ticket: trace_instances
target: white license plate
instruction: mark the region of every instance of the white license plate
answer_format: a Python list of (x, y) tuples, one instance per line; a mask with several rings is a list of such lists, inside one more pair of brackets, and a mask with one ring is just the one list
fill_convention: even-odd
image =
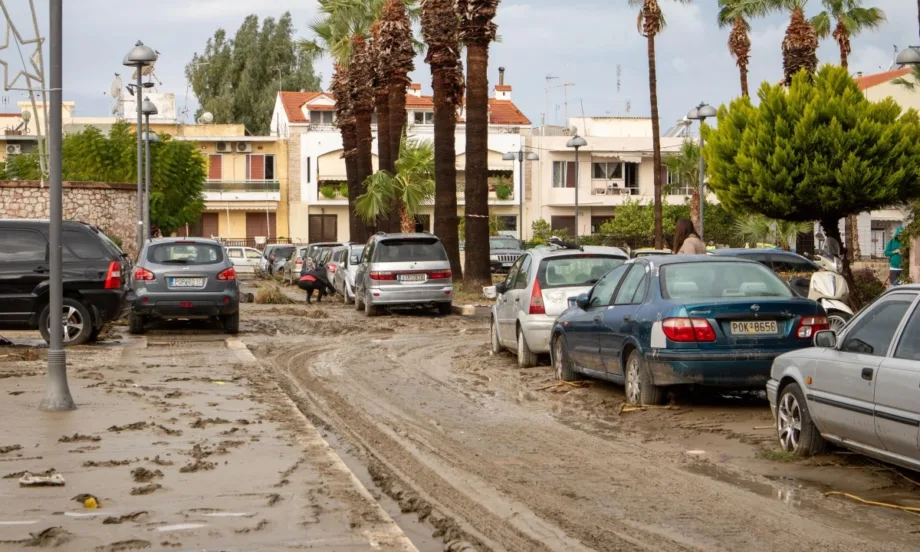
[(169, 287), (204, 287), (204, 278), (169, 278)]
[(731, 324), (731, 331), (732, 335), (759, 335), (774, 334), (778, 333), (776, 321), (733, 321)]
[(424, 282), (428, 279), (426, 274), (399, 274), (397, 277), (398, 281), (403, 282)]

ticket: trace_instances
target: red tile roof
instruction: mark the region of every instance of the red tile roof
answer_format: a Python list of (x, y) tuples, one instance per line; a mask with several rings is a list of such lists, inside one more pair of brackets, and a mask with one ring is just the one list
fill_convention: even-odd
[(489, 99), (490, 115), (490, 124), (503, 125), (530, 125), (531, 121), (510, 101), (503, 100)]
[(406, 99), (406, 107), (414, 109), (434, 108), (433, 97), (431, 96), (416, 96), (411, 94), (407, 94)]
[(318, 104), (316, 105), (308, 105), (307, 107), (309, 111), (334, 111), (334, 105)]
[(292, 123), (307, 123), (308, 121), (300, 108), (307, 102), (323, 94), (322, 92), (295, 92), (281, 91), (281, 100), (289, 122)]
[(512, 87), (509, 85), (496, 85), (495, 88), (496, 91), (507, 92), (508, 92), (512, 91)]
[(860, 77), (855, 79), (860, 90), (864, 90), (882, 84), (886, 83), (897, 78), (905, 76), (911, 72), (911, 70), (906, 68)]

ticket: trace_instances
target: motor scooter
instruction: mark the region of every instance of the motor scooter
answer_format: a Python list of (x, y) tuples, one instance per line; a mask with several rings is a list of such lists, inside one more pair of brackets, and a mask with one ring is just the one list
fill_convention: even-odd
[(841, 274), (843, 260), (840, 245), (834, 238), (826, 237), (821, 248), (815, 252), (814, 261), (822, 270), (812, 274), (809, 285), (808, 298), (817, 301), (825, 309), (831, 329), (839, 333), (854, 314), (852, 310), (845, 302), (849, 294), (849, 288), (845, 279)]

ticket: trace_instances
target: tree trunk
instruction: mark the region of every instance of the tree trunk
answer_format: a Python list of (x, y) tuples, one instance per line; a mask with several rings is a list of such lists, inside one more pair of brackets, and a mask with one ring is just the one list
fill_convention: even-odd
[[(399, 159), (401, 141), (406, 132), (407, 115), (406, 106), (406, 89), (405, 84), (391, 83), (389, 91), (389, 126), (388, 130), (389, 138), (389, 151), (393, 164)], [(395, 197), (390, 210), (391, 215), (390, 230), (394, 232), (397, 228), (396, 214), (402, 209), (401, 201)]]
[(414, 217), (411, 217), (408, 212), (404, 203), (400, 203), (399, 209), (400, 231), (403, 233), (411, 233), (415, 232), (416, 224)]
[[(377, 90), (375, 97), (377, 120), (377, 146), (379, 169), (395, 175), (395, 160), (391, 155), (389, 124), (389, 97), (388, 90)], [(382, 213), (377, 219), (377, 227), (379, 231), (391, 232), (395, 226), (395, 213)]]
[(453, 278), (460, 282), (463, 274), (459, 250), (459, 225), (457, 201), (456, 139), (456, 110), (447, 91), (452, 83), (444, 81), (451, 76), (433, 66), (434, 102), (434, 139), (435, 173), (434, 234), (439, 237), (446, 251), (451, 267)]
[[(361, 188), (358, 176), (357, 156), (354, 152), (357, 145), (355, 137), (355, 130), (354, 125), (341, 126), (342, 139), (345, 156), (346, 173), (348, 193), (349, 241), (359, 241), (362, 234), (362, 224), (359, 217), (355, 213), (355, 200), (361, 193)], [(309, 241), (315, 241), (312, 235)]]
[(660, 142), (660, 128), (658, 107), (655, 47), (654, 34), (648, 34), (648, 45), (649, 81), (653, 142), (654, 197), (654, 243), (656, 249), (663, 249), (662, 199), (663, 173), (662, 168)]
[(467, 75), (466, 152), (465, 225), (466, 237), (464, 279), (465, 288), (473, 290), (491, 285), (491, 269), (489, 255), (488, 180), (487, 166), (488, 146), (488, 44), (472, 43), (467, 45)]
[(848, 215), (845, 220), (846, 242), (847, 257), (851, 261), (856, 261), (860, 259), (861, 255), (859, 244), (858, 221), (858, 215)]
[(749, 96), (748, 75), (748, 68), (746, 63), (739, 65), (742, 96), (747, 97)]
[(841, 44), (840, 48), (840, 52), (841, 60), (840, 64), (842, 68), (847, 69), (848, 67), (848, 54), (844, 46)]
[[(355, 112), (355, 125), (357, 146), (355, 160), (356, 165), (357, 189), (353, 196), (357, 197), (365, 192), (365, 180), (373, 173), (371, 145), (372, 141), (371, 122), (371, 114), (367, 112)], [(352, 235), (352, 241), (365, 242), (376, 229), (374, 225), (370, 225), (359, 218), (357, 238)], [(349, 190), (349, 202), (352, 203), (352, 190)], [(354, 216), (352, 207), (350, 216)]]
[(691, 193), (690, 202), (690, 215), (691, 221), (695, 229), (699, 232), (701, 226), (700, 207), (700, 200), (699, 187), (694, 187)]

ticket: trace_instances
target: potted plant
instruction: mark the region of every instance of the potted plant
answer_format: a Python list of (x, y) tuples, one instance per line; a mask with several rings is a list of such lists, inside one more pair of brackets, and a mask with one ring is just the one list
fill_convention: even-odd
[(326, 184), (320, 187), (319, 191), (321, 195), (327, 199), (334, 199), (337, 192), (336, 188), (331, 185)]
[(506, 200), (510, 198), (512, 194), (512, 189), (510, 185), (506, 183), (503, 179), (499, 179), (498, 183), (496, 184), (495, 191), (496, 197), (501, 200)]
[(342, 182), (339, 186), (338, 189), (338, 193), (341, 197), (346, 198), (348, 198), (348, 188), (347, 183)]

